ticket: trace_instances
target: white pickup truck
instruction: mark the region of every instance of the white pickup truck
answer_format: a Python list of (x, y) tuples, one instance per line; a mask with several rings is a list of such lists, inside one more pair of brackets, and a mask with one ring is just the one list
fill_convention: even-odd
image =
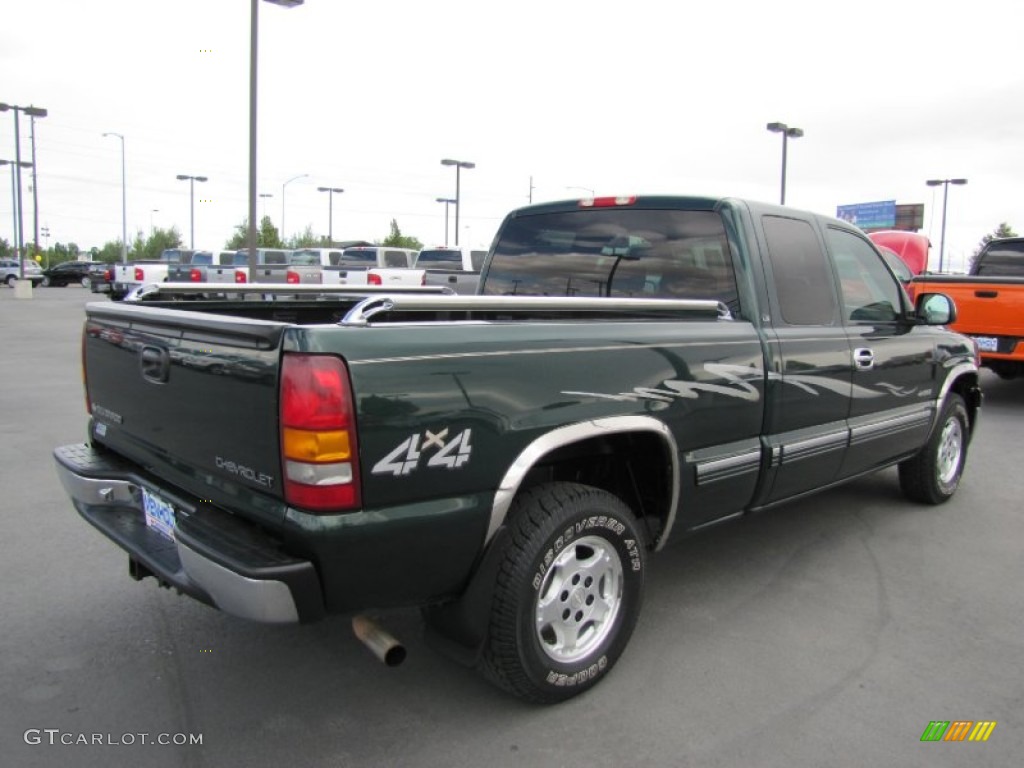
[(346, 248), (339, 254), (334, 250), (329, 251), (330, 261), (323, 266), (322, 281), (324, 285), (383, 285), (395, 287), (424, 285), (424, 271), (415, 267), (417, 252), (412, 249), (384, 246), (356, 246)]
[(188, 264), (191, 260), (194, 250), (184, 249), (164, 249), (159, 260), (143, 260), (116, 264), (114, 270), (114, 277), (111, 293), (111, 299), (118, 300), (124, 298), (130, 291), (144, 284), (167, 282), (170, 266), (176, 264)]
[(421, 250), (417, 258), (416, 266), (425, 270), (425, 285), (439, 285), (447, 287), (459, 294), (475, 294), (479, 283), (481, 265), (486, 257), (488, 251), (459, 247), (438, 246)]

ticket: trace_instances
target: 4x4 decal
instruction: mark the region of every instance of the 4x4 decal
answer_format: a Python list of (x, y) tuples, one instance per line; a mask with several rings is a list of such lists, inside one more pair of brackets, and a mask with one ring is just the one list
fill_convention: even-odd
[(450, 470), (461, 468), (471, 458), (472, 448), (470, 441), (472, 429), (465, 429), (448, 440), (449, 428), (444, 428), (435, 433), (428, 430), (410, 435), (373, 466), (372, 474), (389, 474), (397, 477), (409, 474), (419, 467), (421, 460), (432, 448), (434, 452), (426, 461), (427, 468), (443, 467)]

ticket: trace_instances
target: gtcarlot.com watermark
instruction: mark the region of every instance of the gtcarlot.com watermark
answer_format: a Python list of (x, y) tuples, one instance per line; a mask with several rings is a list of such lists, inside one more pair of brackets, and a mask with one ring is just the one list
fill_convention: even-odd
[(147, 732), (125, 733), (92, 733), (63, 731), (59, 729), (46, 728), (40, 729), (32, 728), (26, 730), (23, 735), (24, 742), (29, 745), (102, 746), (122, 746), (145, 745), (174, 746), (198, 746), (203, 744), (203, 734), (181, 733), (151, 733)]

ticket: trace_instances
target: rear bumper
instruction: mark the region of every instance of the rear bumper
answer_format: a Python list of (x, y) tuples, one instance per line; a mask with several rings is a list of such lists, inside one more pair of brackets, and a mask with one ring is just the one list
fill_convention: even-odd
[[(132, 464), (82, 444), (59, 447), (54, 453), (58, 474), (75, 507), (86, 520), (129, 554), (133, 574), (154, 575), (164, 586), (171, 586), (194, 598), (236, 616), (265, 623), (309, 622), (323, 617), (325, 608), (319, 581), (313, 563), (284, 553), (279, 542), (265, 531), (221, 509), (187, 496), (154, 480)], [(176, 524), (173, 540), (146, 524), (142, 500), (143, 488), (174, 505)]]

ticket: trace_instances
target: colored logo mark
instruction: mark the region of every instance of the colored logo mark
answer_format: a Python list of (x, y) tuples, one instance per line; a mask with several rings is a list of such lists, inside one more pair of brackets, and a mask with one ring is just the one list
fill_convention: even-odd
[(950, 741), (970, 741), (983, 742), (988, 740), (997, 725), (997, 721), (930, 721), (921, 738), (921, 742)]

